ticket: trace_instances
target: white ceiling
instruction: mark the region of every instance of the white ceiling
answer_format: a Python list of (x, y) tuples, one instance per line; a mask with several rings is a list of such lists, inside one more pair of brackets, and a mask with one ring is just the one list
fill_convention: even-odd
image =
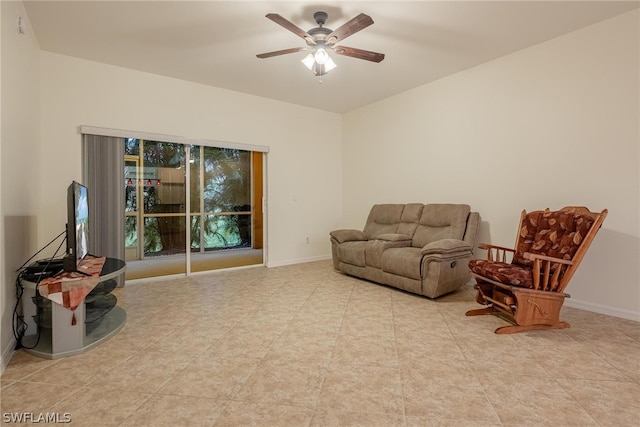
[[(25, 1), (29, 22), (42, 50), (68, 55), (340, 113), (374, 102), (479, 64), (567, 33), (638, 7), (639, 1), (328, 1), (284, 1)], [(306, 52), (263, 59), (255, 58), (258, 53), (304, 46), (304, 40), (264, 17), (268, 13), (278, 13), (306, 31), (314, 27), (313, 13), (320, 10), (330, 14), (325, 27), (335, 29), (361, 12), (371, 15), (375, 23), (338, 44), (384, 53), (387, 57), (379, 64), (333, 54), (338, 67), (320, 80), (300, 63)]]

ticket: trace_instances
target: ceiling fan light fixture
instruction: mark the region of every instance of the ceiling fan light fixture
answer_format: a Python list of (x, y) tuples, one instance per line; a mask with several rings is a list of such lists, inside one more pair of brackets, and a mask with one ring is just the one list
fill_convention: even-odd
[(317, 76), (321, 76), (326, 75), (330, 71), (337, 67), (335, 63), (324, 48), (318, 48), (301, 60), (304, 65)]
[(315, 60), (314, 55), (311, 53), (310, 53), (300, 61), (310, 70), (312, 70)]
[(315, 53), (314, 57), (315, 61), (319, 64), (325, 64), (330, 58), (328, 54), (325, 49), (321, 48), (318, 48)]
[(325, 69), (327, 72), (337, 67), (337, 65), (327, 54), (327, 58), (324, 64)]

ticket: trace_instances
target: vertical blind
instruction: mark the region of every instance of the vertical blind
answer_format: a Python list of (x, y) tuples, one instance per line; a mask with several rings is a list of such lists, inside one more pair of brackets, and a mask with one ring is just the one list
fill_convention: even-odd
[[(83, 181), (89, 192), (89, 253), (100, 256), (105, 256), (120, 259), (125, 259), (124, 227), (124, 204), (125, 200), (123, 180), (124, 162), (124, 147), (123, 138), (82, 134), (82, 165)], [(124, 286), (124, 273), (116, 279), (118, 286)]]

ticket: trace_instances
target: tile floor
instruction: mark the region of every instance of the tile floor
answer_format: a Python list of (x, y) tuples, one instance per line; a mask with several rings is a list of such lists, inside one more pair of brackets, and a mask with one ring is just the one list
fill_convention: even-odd
[(1, 413), (25, 412), (70, 414), (72, 425), (85, 426), (523, 426), (637, 426), (640, 415), (640, 323), (564, 307), (562, 318), (573, 324), (571, 329), (496, 336), (492, 331), (505, 321), (490, 316), (465, 318), (465, 310), (477, 307), (471, 287), (434, 301), (335, 273), (327, 261), (268, 269), (261, 267), (145, 283), (134, 283), (115, 291), (128, 316), (127, 325), (112, 339), (82, 355), (55, 360), (42, 359), (17, 351), (2, 376)]

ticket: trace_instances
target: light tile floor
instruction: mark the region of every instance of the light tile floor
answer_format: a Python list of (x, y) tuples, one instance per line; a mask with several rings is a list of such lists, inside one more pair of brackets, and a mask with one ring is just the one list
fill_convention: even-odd
[(573, 325), (570, 329), (496, 336), (494, 329), (505, 322), (492, 316), (465, 317), (465, 311), (477, 307), (470, 286), (435, 301), (339, 274), (332, 269), (329, 261), (266, 269), (261, 267), (145, 283), (134, 283), (115, 291), (129, 318), (125, 327), (112, 339), (82, 355), (55, 360), (36, 358), (21, 350), (15, 353), (1, 379), (2, 413), (68, 413), (76, 426), (499, 426), (637, 426), (640, 415), (640, 323), (564, 307), (562, 318)]

